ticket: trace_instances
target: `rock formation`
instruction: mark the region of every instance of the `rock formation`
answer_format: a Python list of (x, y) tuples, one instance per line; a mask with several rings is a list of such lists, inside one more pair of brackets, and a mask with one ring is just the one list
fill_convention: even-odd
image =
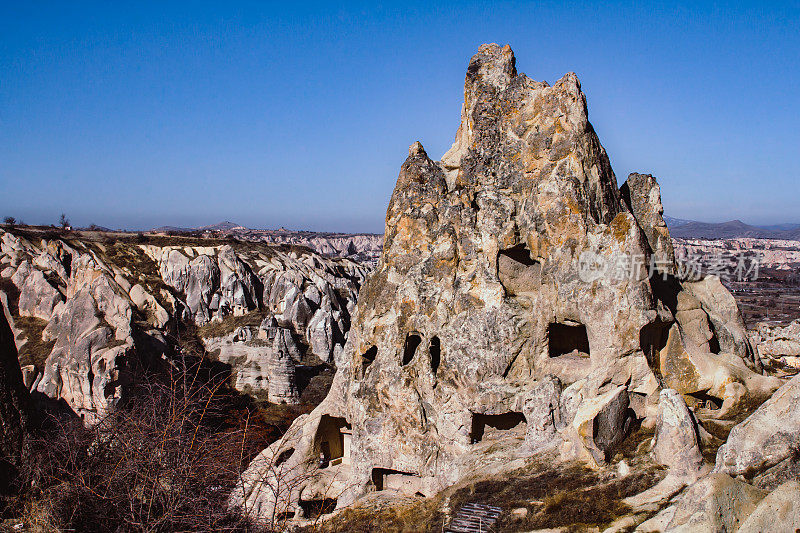
[(313, 254), (301, 255), (293, 251), (286, 253), (278, 249), (259, 252), (255, 251), (241, 257), (229, 246), (223, 246), (218, 249), (205, 247), (190, 248), (142, 246), (146, 253), (159, 264), (159, 269), (164, 282), (178, 292), (185, 302), (188, 317), (199, 325), (221, 320), (228, 315), (243, 315), (252, 310), (263, 309), (269, 312), (285, 327), (291, 327), (322, 361), (331, 361), (337, 345), (344, 345), (344, 335), (350, 328), (350, 317), (359, 289), (368, 272), (367, 268), (348, 260), (332, 261)]
[[(569, 73), (552, 86), (518, 73), (511, 48), (484, 44), (468, 64), (460, 126), (453, 147), (436, 163), (417, 141), (410, 147), (387, 210), (385, 240), (380, 262), (360, 292), (356, 314), (328, 398), (309, 415), (297, 419), (286, 436), (252, 462), (230, 502), (262, 520), (276, 512), (303, 518), (302, 502), (336, 499), (339, 508), (370, 492), (386, 490), (429, 496), (498, 460), (497, 471), (508, 468), (507, 454), (499, 461), (498, 449), (528, 456), (547, 450), (557, 450), (563, 460), (577, 459), (597, 467), (610, 459), (626, 437), (635, 418), (655, 421), (661, 387), (692, 377), (691, 386), (679, 391), (692, 401), (710, 391), (725, 401), (724, 417), (747, 402), (762, 401), (781, 384), (758, 374), (737, 310), (717, 305), (729, 303), (727, 291), (720, 284), (682, 285), (668, 261), (649, 276), (650, 259), (658, 252), (670, 257), (671, 246), (661, 214), (659, 190), (653, 178), (634, 174), (621, 194), (607, 156), (588, 120), (586, 102), (576, 75)], [(275, 490), (280, 473), (300, 470), (306, 476), (290, 490)], [(675, 444), (696, 460), (688, 441)]]
[(672, 389), (665, 389), (660, 392), (660, 396), (653, 450), (656, 461), (669, 467), (673, 474), (684, 476), (694, 481), (702, 470), (703, 462), (700, 439), (694, 418), (683, 399), (678, 392)]
[(759, 324), (751, 334), (752, 343), (757, 346), (759, 358), (764, 358), (780, 360), (791, 367), (800, 368), (800, 320), (796, 320), (786, 326), (779, 326), (763, 323)]
[(746, 483), (736, 480), (725, 474), (716, 473), (702, 479), (693, 485), (673, 504), (653, 518), (640, 525), (636, 531), (673, 533), (682, 532), (708, 532), (737, 531), (748, 516), (756, 510), (758, 503), (765, 497), (765, 492)]
[(759, 486), (770, 490), (787, 480), (800, 476), (800, 385), (800, 375), (789, 381), (745, 420), (732, 429), (725, 444), (718, 449), (715, 471), (726, 473), (733, 476), (741, 476)]
[(257, 312), (258, 321), (266, 313), (275, 327), (267, 343), (257, 338), (249, 326), (239, 328), (238, 334), (203, 335), (209, 352), (217, 352), (221, 361), (230, 365), (235, 387), (246, 392), (266, 391), (275, 402), (297, 402), (298, 394), (294, 367), (305, 357), (333, 364), (346, 339), (357, 293), (369, 269), (346, 259), (327, 259), (304, 249), (284, 250), (263, 245), (240, 248), (209, 242), (210, 246), (158, 246), (127, 241), (100, 243), (75, 237), (35, 240), (2, 232), (0, 236), (0, 261), (9, 272), (6, 278), (17, 287), (19, 316), (34, 317), (42, 327), (29, 334), (41, 335), (40, 344), (51, 352), (39, 355), (44, 363), (26, 370), (34, 390), (65, 403), (90, 425), (96, 423), (122, 400), (134, 367), (160, 360), (174, 350), (166, 339), (175, 323), (182, 320), (209, 326)]
[(738, 533), (758, 533), (768, 531), (776, 533), (795, 533), (800, 525), (800, 483), (796, 480), (791, 480), (781, 485), (765, 497), (741, 525)]

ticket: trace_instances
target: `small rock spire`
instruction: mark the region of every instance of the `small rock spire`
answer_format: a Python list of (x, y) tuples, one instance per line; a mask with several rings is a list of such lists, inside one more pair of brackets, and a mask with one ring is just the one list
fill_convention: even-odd
[(467, 72), (467, 80), (492, 85), (500, 89), (506, 88), (517, 74), (515, 66), (515, 56), (510, 46), (506, 45), (502, 47), (494, 43), (480, 45), (477, 53), (471, 58)]
[(415, 141), (409, 148), (409, 157), (418, 156), (420, 155), (427, 156), (424, 148), (420, 141)]

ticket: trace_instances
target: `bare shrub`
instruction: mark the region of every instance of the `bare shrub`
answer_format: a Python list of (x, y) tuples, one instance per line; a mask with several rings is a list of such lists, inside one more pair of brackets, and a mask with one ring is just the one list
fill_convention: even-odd
[(151, 376), (131, 390), (130, 400), (93, 428), (87, 430), (77, 418), (50, 417), (46, 435), (33, 443), (34, 452), (22, 471), (20, 506), (24, 506), (27, 524), (30, 529), (56, 527), (81, 531), (257, 531), (255, 526), (227, 508), (228, 496), (244, 466), (262, 445), (248, 437), (248, 416), (241, 420), (230, 420), (223, 376), (208, 375), (209, 371), (200, 361), (176, 366), (164, 376)]

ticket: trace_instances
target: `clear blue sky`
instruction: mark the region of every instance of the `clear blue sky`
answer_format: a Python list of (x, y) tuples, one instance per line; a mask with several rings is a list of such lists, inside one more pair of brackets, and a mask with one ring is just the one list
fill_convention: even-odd
[(250, 226), (382, 232), (387, 202), (409, 145), (419, 139), (432, 157), (439, 158), (452, 143), (459, 120), (464, 75), (469, 58), (483, 42), (509, 43), (515, 49), (518, 70), (537, 80), (553, 82), (569, 71), (577, 72), (589, 102), (590, 118), (609, 154), (620, 183), (632, 171), (650, 172), (659, 178), (668, 215), (714, 222), (738, 218), (750, 223), (800, 222), (800, 6), (796, 3), (737, 3), (596, 2), (566, 6), (565, 2), (444, 3), (244, 3), (240, 2), (176, 3), (4, 2), (0, 8), (0, 216), (12, 215), (29, 223), (53, 223), (64, 210), (77, 225), (99, 224), (115, 228), (148, 228), (161, 225), (197, 226), (228, 219)]

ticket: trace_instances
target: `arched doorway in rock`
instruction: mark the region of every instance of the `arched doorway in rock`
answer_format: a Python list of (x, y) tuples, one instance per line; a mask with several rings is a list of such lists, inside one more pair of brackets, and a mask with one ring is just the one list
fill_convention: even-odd
[(350, 446), (352, 434), (351, 426), (345, 418), (335, 417), (326, 414), (321, 417), (315, 437), (315, 451), (319, 459), (319, 466), (323, 468), (332, 465), (343, 463), (349, 463), (350, 457)]

